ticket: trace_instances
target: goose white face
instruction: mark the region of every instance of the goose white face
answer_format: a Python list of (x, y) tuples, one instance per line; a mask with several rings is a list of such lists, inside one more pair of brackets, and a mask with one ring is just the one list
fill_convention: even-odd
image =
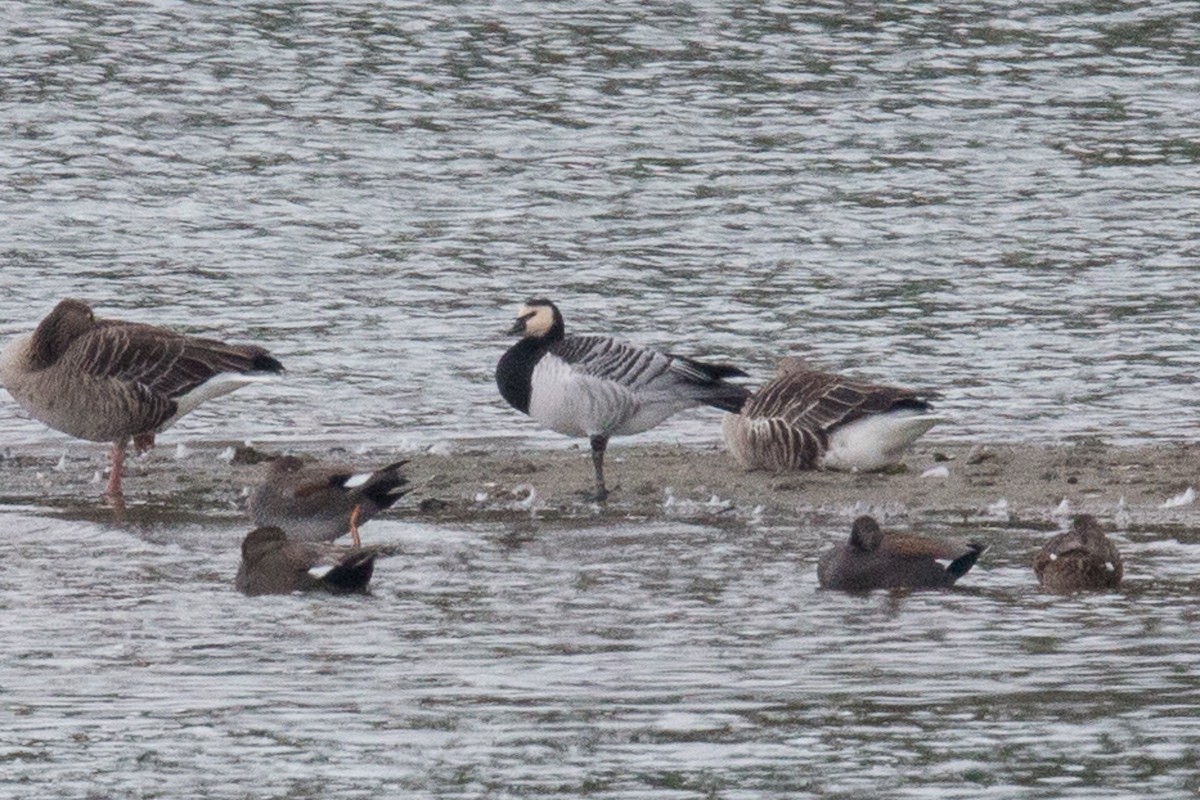
[(522, 307), (518, 313), (518, 320), (524, 322), (523, 334), (528, 337), (538, 337), (547, 335), (554, 324), (554, 315), (552, 309), (548, 306), (537, 305), (533, 306), (527, 305)]

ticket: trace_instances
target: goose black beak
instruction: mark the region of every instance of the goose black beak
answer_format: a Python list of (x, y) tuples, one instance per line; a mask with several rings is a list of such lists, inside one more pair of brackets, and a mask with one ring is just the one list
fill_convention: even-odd
[(520, 315), (512, 326), (508, 329), (507, 333), (511, 335), (525, 334), (526, 330), (527, 321), (535, 315), (534, 312)]

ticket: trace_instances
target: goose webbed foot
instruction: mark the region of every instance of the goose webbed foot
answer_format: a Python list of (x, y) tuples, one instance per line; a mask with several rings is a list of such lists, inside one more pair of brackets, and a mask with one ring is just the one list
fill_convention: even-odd
[(605, 503), (611, 493), (607, 488), (602, 486), (590, 491), (583, 490), (576, 493), (583, 501), (594, 503)]

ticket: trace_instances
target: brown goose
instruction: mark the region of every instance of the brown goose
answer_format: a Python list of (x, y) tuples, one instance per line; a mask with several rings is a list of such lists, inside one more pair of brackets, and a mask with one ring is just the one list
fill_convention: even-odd
[(0, 381), (18, 403), (47, 426), (81, 439), (112, 442), (112, 466), (105, 495), (119, 500), (124, 455), (131, 436), (138, 451), (150, 448), (156, 435), (205, 401), (282, 372), (284, 367), (263, 348), (252, 345), (230, 345), (218, 341), (183, 335), (150, 325), (96, 318), (88, 304), (76, 299), (65, 299), (58, 304), (33, 332), (13, 339), (0, 355)]
[(1085, 591), (1117, 590), (1123, 576), (1123, 561), (1117, 549), (1104, 533), (1095, 517), (1088, 515), (1075, 516), (1070, 529), (1051, 538), (1035, 557), (1033, 568), (1040, 585), (1046, 591), (1063, 594)]
[(939, 420), (926, 398), (914, 391), (848, 379), (835, 374), (811, 369), (800, 359), (786, 356), (779, 364), (777, 375), (750, 398), (738, 413), (725, 415), (722, 424), (725, 441), (732, 455), (744, 468), (777, 471), (810, 469), (877, 470), (897, 462), (906, 449)]
[(588, 498), (602, 503), (609, 496), (603, 473), (604, 455), (610, 436), (635, 434), (653, 428), (677, 412), (703, 404), (731, 412), (741, 407), (749, 391), (725, 379), (745, 376), (744, 371), (730, 365), (708, 363), (640, 347), (603, 335), (566, 335), (563, 315), (552, 301), (532, 298), (522, 307), (509, 333), (523, 337), (502, 355), (494, 372), (500, 394), (510, 405), (551, 430), (570, 436), (588, 437), (591, 447), (596, 490)]
[[(875, 589), (905, 588), (916, 589), (949, 587), (970, 570), (987, 547), (974, 542), (962, 544), (914, 534), (903, 534), (883, 531), (871, 516), (862, 516), (855, 520), (848, 541), (825, 553), (818, 563), (818, 580), (821, 588), (862, 593)], [(949, 565), (941, 565), (938, 561), (947, 561)]]
[[(335, 594), (346, 594), (365, 591), (372, 576), (377, 551), (370, 549), (349, 549), (325, 543), (291, 542), (280, 528), (270, 526), (256, 528), (247, 535), (242, 544), (242, 558), (235, 580), (235, 588), (247, 595), (284, 594), (300, 591), (322, 590)], [(329, 570), (319, 577), (310, 570), (329, 565)]]
[(397, 462), (373, 471), (362, 471), (346, 466), (305, 462), (296, 456), (283, 456), (270, 461), (265, 479), (252, 494), (249, 503), (250, 513), (255, 525), (280, 527), (294, 541), (331, 541), (349, 532), (356, 547), (360, 545), (358, 526), (392, 505), (407, 492), (407, 479), (399, 472), (405, 461)]

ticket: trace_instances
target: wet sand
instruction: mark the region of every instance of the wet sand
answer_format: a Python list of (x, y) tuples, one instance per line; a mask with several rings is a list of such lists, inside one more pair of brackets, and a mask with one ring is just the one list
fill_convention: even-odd
[[(929, 518), (951, 524), (978, 522), (1051, 526), (1066, 513), (1090, 512), (1119, 527), (1167, 526), (1200, 527), (1200, 509), (1184, 496), (1200, 475), (1200, 447), (1180, 443), (1121, 448), (1094, 441), (1067, 445), (994, 444), (973, 446), (929, 441), (911, 451), (901, 469), (884, 473), (805, 472), (782, 474), (742, 471), (720, 447), (620, 444), (610, 448), (606, 467), (612, 498), (602, 507), (583, 500), (578, 493), (591, 487), (591, 466), (587, 450), (566, 441), (561, 449), (529, 450), (461, 444), (450, 453), (340, 452), (289, 446), (291, 452), (366, 466), (407, 457), (412, 491), (391, 514), (395, 517), (467, 522), (565, 518), (683, 518), (779, 522), (816, 517), (847, 518), (865, 512), (912, 524)], [(279, 452), (213, 442), (189, 445), (182, 455), (170, 443), (128, 463), (125, 484), (127, 513), (147, 520), (243, 516), (247, 491), (263, 472), (262, 460)], [(100, 475), (107, 462), (105, 447), (73, 444), (64, 458), (62, 447), (9, 448), (0, 457), (0, 505), (41, 508), (56, 514), (88, 516), (104, 514)]]

